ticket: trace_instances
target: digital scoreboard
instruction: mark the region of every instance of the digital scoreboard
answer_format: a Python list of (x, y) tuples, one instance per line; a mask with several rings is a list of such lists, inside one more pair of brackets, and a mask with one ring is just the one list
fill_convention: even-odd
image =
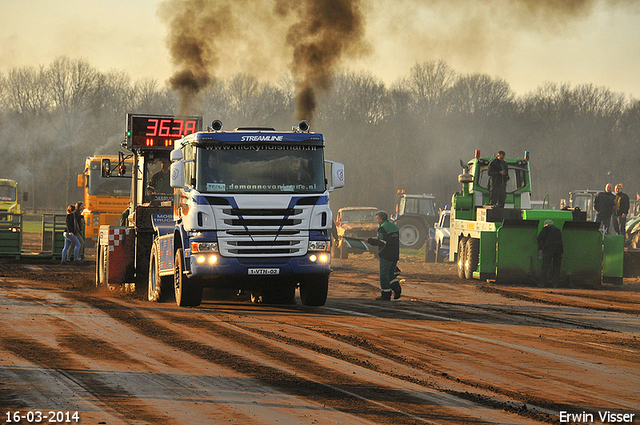
[(173, 149), (174, 141), (181, 138), (185, 135), (197, 132), (202, 130), (203, 117), (195, 116), (180, 117), (160, 115), (147, 115), (127, 114), (127, 121), (126, 140), (128, 149), (150, 148), (167, 149)]

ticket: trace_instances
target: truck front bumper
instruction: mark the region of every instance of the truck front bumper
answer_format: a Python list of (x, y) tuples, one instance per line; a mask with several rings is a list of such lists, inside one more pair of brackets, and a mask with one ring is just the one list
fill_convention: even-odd
[(216, 253), (198, 253), (190, 255), (190, 268), (192, 276), (212, 277), (216, 276), (263, 277), (269, 276), (274, 277), (280, 276), (285, 277), (310, 274), (330, 274), (330, 256), (328, 252), (309, 252), (305, 256), (291, 257), (223, 257)]

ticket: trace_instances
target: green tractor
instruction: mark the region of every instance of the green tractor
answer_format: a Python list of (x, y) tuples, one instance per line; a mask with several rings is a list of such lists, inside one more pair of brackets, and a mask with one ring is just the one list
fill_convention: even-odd
[(542, 263), (536, 238), (548, 218), (562, 231), (564, 249), (561, 273), (561, 279), (573, 285), (598, 285), (603, 282), (622, 284), (623, 274), (624, 237), (616, 235), (603, 235), (599, 229), (599, 223), (586, 221), (586, 213), (577, 209), (569, 210), (531, 209), (531, 186), (529, 160), (529, 153), (525, 152), (524, 158), (506, 158), (509, 170), (505, 208), (492, 208), (489, 204), (489, 182), (488, 169), (491, 158), (482, 158), (477, 150), (475, 157), (466, 163), (459, 161), (464, 171), (458, 178), (463, 190), (453, 195), (450, 237), (450, 261), (457, 261), (459, 278), (467, 279), (494, 280), (499, 283), (506, 282), (530, 283), (542, 281), (541, 270)]

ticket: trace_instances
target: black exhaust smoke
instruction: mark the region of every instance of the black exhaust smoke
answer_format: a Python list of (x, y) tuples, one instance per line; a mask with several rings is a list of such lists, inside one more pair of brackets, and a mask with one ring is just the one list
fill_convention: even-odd
[[(360, 7), (360, 0), (166, 0), (160, 7), (158, 14), (170, 24), (167, 43), (176, 71), (169, 81), (171, 87), (180, 94), (180, 114), (193, 114), (200, 99), (198, 95), (215, 77), (214, 73), (222, 66), (218, 52), (243, 51), (256, 56), (291, 56), (286, 60), (294, 77), (296, 86), (296, 118), (312, 120), (317, 104), (317, 93), (330, 87), (332, 74), (340, 64), (342, 58), (349, 55), (356, 55), (363, 51), (364, 20)], [(274, 50), (270, 53), (245, 48), (255, 42), (255, 34), (248, 33), (247, 13), (255, 24), (272, 30), (260, 32), (259, 37), (269, 39), (268, 45)], [(240, 62), (247, 64), (258, 62), (244, 56)], [(244, 73), (251, 74), (253, 69), (240, 69)]]

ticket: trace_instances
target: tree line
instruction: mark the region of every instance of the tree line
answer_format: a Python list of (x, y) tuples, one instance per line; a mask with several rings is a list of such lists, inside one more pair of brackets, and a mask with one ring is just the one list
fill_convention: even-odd
[[(346, 187), (334, 193), (331, 207), (370, 206), (392, 210), (397, 189), (412, 193), (433, 193), (441, 206), (450, 203), (452, 193), (459, 190), (460, 159), (466, 162), (479, 148), (484, 156), (492, 156), (500, 149), (507, 151), (507, 157), (519, 157), (530, 150), (534, 200), (541, 200), (548, 194), (553, 206), (574, 189), (602, 189), (607, 182), (624, 184), (625, 191), (632, 196), (639, 189), (638, 146), (640, 135), (640, 101), (604, 87), (549, 82), (522, 96), (517, 96), (505, 80), (481, 74), (459, 74), (442, 60), (417, 63), (404, 77), (388, 86), (368, 72), (341, 72), (335, 75), (330, 89), (320, 94), (315, 116), (311, 117), (312, 130), (326, 135), (326, 158), (346, 163)], [(60, 57), (47, 66), (17, 68), (0, 75), (0, 147), (0, 178), (15, 178), (31, 196), (25, 207), (40, 210), (60, 210), (83, 195), (76, 185), (76, 176), (83, 171), (85, 156), (117, 153), (124, 136), (126, 113), (176, 114), (181, 100), (167, 86), (152, 79), (133, 80), (123, 71), (101, 72), (85, 60)], [(220, 118), (226, 129), (250, 125), (288, 129), (295, 124), (295, 85), (291, 76), (283, 76), (273, 83), (262, 82), (248, 74), (239, 74), (227, 79), (215, 79), (201, 92), (197, 103), (199, 110), (188, 112), (203, 116), (205, 124)]]

